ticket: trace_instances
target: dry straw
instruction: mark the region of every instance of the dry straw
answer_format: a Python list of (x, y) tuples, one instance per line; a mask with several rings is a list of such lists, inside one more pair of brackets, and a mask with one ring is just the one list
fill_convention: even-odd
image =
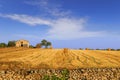
[(69, 49), (68, 48), (64, 48), (63, 51), (64, 53), (68, 53)]
[(89, 48), (85, 48), (85, 50), (89, 50)]
[(108, 51), (111, 51), (111, 48), (108, 48)]

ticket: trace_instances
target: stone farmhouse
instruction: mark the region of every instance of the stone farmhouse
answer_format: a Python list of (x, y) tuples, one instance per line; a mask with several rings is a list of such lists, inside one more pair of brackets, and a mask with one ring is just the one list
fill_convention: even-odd
[(20, 40), (16, 41), (16, 47), (29, 47), (29, 41), (25, 40)]

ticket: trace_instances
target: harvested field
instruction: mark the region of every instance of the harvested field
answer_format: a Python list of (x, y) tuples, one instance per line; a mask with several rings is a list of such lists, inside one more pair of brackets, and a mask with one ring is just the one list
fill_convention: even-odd
[(41, 49), (23, 48), (0, 48), (0, 69), (5, 69), (26, 68), (49, 68), (60, 69), (65, 68), (69, 69), (86, 68), (94, 67), (96, 68), (113, 67), (120, 67), (120, 51), (111, 51), (93, 50), (75, 50), (53, 49)]

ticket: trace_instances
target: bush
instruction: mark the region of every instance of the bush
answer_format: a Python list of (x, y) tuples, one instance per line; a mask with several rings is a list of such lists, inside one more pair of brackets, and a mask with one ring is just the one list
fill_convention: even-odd
[(79, 48), (79, 50), (84, 50), (81, 48)]
[(50, 76), (49, 75), (45, 75), (42, 80), (50, 80)]
[(32, 45), (30, 45), (29, 48), (34, 48), (34, 46)]
[(100, 50), (98, 47), (96, 50)]
[(52, 75), (51, 78), (51, 80), (62, 80), (60, 78), (55, 75)]
[(61, 74), (62, 74), (62, 76), (61, 80), (68, 80), (69, 78), (69, 70), (65, 69), (64, 69)]
[(0, 43), (0, 47), (2, 48), (7, 47), (7, 44), (3, 43)]
[(42, 80), (68, 80), (69, 78), (69, 70), (65, 69), (61, 72), (62, 76), (63, 77), (57, 77), (57, 76), (53, 74), (52, 76), (46, 75), (44, 76)]
[(117, 51), (120, 51), (120, 49), (117, 49)]
[(111, 51), (117, 51), (115, 49), (111, 49)]
[(9, 41), (8, 43), (8, 47), (15, 47), (16, 44), (14, 43), (17, 41)]
[(36, 48), (41, 48), (41, 44), (39, 42), (37, 45), (36, 43)]

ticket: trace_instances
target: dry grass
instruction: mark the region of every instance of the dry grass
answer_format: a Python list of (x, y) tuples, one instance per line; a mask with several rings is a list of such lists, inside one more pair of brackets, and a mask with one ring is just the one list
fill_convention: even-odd
[(70, 69), (77, 68), (96, 67), (120, 67), (120, 51), (110, 51), (92, 50), (70, 50), (66, 48), (64, 49), (39, 49), (21, 48), (4, 48), (0, 49), (0, 69), (13, 68), (57, 68), (55, 69), (62, 68), (68, 68)]

